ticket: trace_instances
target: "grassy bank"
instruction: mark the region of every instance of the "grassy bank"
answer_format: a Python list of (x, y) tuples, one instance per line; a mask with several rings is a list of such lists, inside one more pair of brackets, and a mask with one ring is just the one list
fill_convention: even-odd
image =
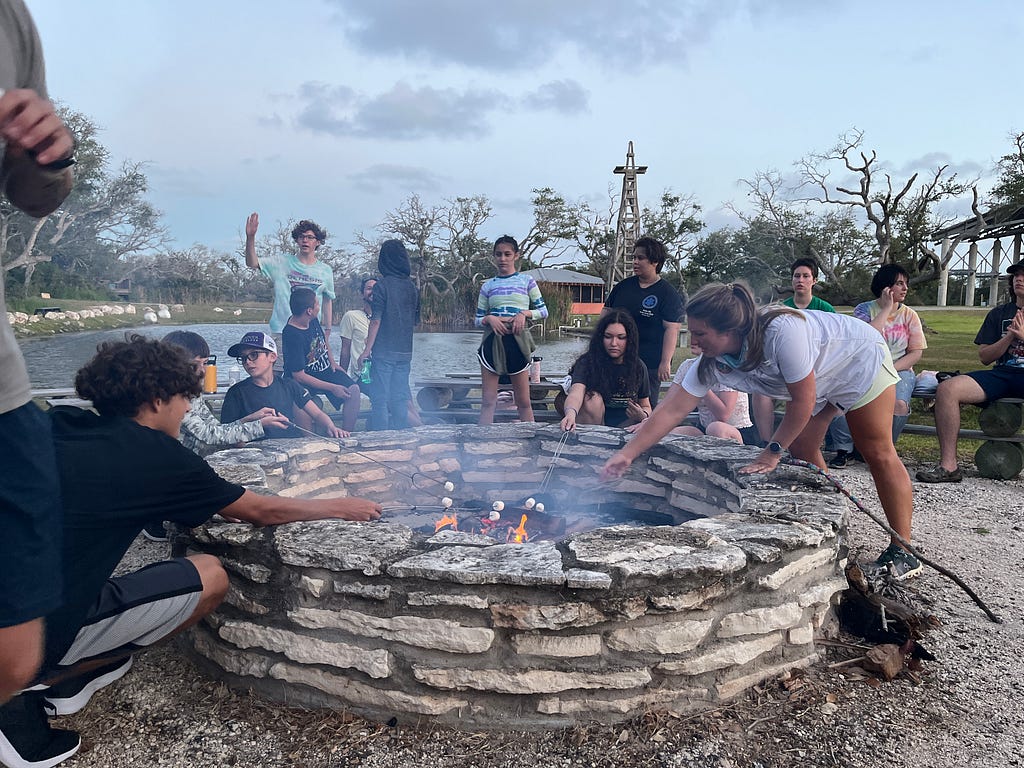
[[(65, 319), (61, 320), (40, 318), (37, 322), (14, 325), (15, 334), (19, 338), (38, 337), (70, 332), (124, 328), (144, 325), (143, 308), (156, 305), (143, 302), (130, 302), (136, 309), (136, 314), (105, 315), (77, 320)], [(270, 303), (252, 303), (232, 304), (227, 303), (218, 305), (184, 305), (184, 312), (171, 312), (171, 319), (160, 319), (160, 326), (187, 325), (209, 323), (244, 323), (265, 324), (269, 319), (271, 308)], [(113, 307), (127, 307), (129, 302), (102, 302), (79, 300), (56, 299), (31, 299), (7, 308), (9, 312), (20, 311), (32, 315), (38, 307), (60, 307), (62, 311), (78, 311), (106, 304)]]

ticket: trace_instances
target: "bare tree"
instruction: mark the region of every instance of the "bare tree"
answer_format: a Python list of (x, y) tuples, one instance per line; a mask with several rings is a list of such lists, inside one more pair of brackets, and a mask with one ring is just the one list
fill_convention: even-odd
[[(919, 175), (915, 172), (901, 184), (879, 165), (876, 151), (863, 149), (864, 133), (855, 129), (841, 136), (836, 144), (828, 152), (808, 154), (798, 163), (805, 187), (818, 190), (813, 200), (823, 204), (843, 206), (862, 210), (869, 223), (876, 245), (876, 264), (888, 263), (894, 259), (893, 247), (898, 244), (902, 255), (907, 261), (938, 264), (938, 258), (926, 243), (927, 234), (942, 226), (932, 214), (934, 204), (943, 199), (963, 195), (970, 186), (956, 181), (956, 174), (948, 175), (948, 164), (933, 169), (929, 178), (914, 191)], [(831, 173), (837, 164), (853, 176), (850, 182), (831, 183)], [(937, 276), (937, 269), (919, 277), (920, 280), (932, 279)]]

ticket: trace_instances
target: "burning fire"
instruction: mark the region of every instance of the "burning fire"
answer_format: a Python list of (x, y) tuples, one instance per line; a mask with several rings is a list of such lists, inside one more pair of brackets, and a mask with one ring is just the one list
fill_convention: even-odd
[(519, 525), (516, 529), (510, 529), (507, 535), (509, 541), (516, 543), (523, 543), (529, 539), (529, 536), (525, 528), (528, 517), (526, 514), (523, 514)]
[(458, 522), (457, 518), (454, 514), (448, 514), (446, 513), (440, 520), (435, 523), (435, 533), (447, 526), (451, 526), (452, 530), (458, 531)]

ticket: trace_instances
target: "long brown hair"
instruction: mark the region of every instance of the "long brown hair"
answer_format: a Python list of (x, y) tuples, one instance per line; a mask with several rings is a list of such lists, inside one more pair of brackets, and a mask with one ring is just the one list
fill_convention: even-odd
[[(728, 284), (713, 283), (705, 285), (694, 294), (687, 307), (687, 317), (701, 320), (718, 333), (736, 333), (742, 341), (742, 348), (746, 350), (739, 370), (749, 371), (759, 366), (764, 359), (764, 332), (769, 323), (781, 315), (790, 314), (803, 318), (801, 313), (787, 307), (775, 305), (759, 313), (750, 289), (743, 283), (736, 282)], [(701, 383), (709, 384), (716, 380), (711, 370), (715, 364), (714, 359), (704, 356), (698, 372)]]

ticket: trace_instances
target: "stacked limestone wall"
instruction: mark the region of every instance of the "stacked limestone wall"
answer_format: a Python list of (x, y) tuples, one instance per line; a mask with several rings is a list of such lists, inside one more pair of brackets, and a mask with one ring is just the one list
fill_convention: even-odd
[[(260, 528), (214, 521), (192, 532), (189, 547), (221, 556), (232, 577), (226, 604), (190, 636), (194, 649), (221, 677), (279, 700), (352, 710), (382, 721), (430, 718), (463, 727), (562, 726), (582, 721), (624, 719), (652, 708), (685, 711), (717, 704), (767, 678), (815, 660), (815, 635), (829, 626), (832, 599), (842, 588), (840, 533), (848, 510), (844, 500), (803, 469), (781, 467), (769, 482), (735, 473), (757, 452), (708, 438), (665, 441), (636, 463), (610, 493), (638, 508), (663, 512), (682, 507), (713, 516), (671, 526), (602, 528), (555, 543), (501, 544), (470, 534), (447, 532), (426, 536), (385, 519), (372, 525), (327, 521)], [(347, 441), (279, 441), (210, 456), (221, 473), (260, 492), (313, 498), (352, 495), (420, 503), (437, 502), (437, 477), (485, 499), (526, 496), (542, 482), (559, 437), (558, 427), (515, 424), (485, 428), (461, 426), (361, 435)], [(574, 495), (593, 492), (597, 468), (625, 438), (620, 430), (591, 428), (563, 450), (551, 488)]]

